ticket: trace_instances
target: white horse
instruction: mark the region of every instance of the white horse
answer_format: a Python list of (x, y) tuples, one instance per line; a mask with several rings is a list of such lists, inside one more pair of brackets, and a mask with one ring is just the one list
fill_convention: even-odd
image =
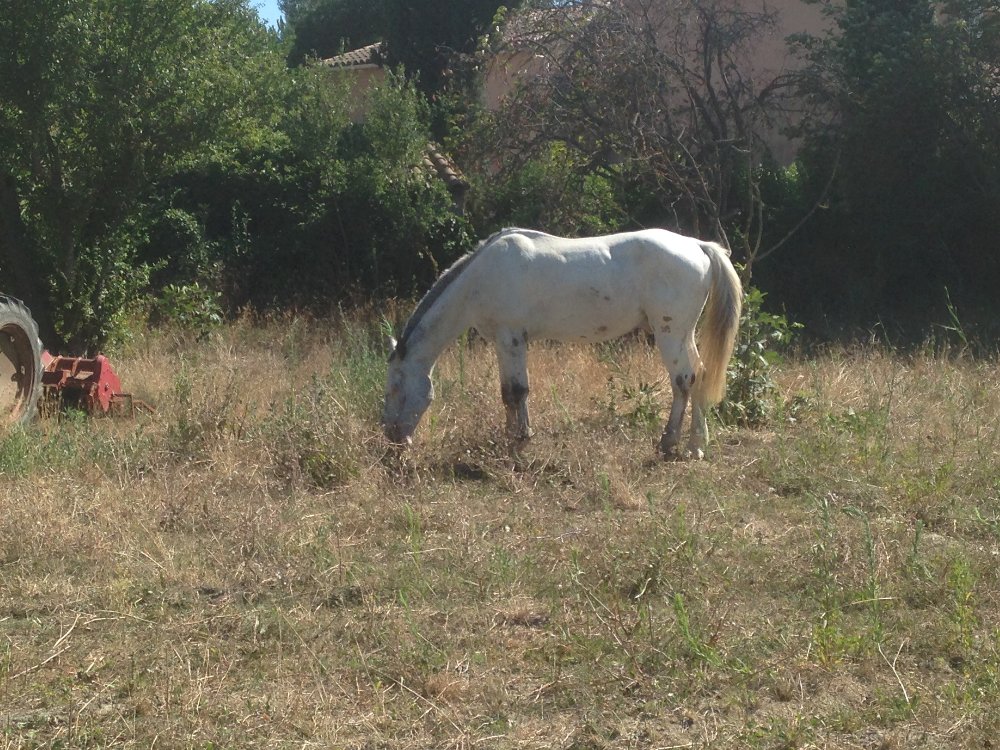
[[(440, 353), (470, 326), (496, 346), (508, 433), (512, 439), (525, 440), (531, 435), (527, 405), (529, 388), (526, 353), (528, 341), (601, 342), (641, 329), (651, 332), (670, 377), (673, 394), (671, 411), (659, 445), (665, 456), (677, 452), (682, 420), (690, 396), (693, 405), (689, 451), (700, 459), (707, 440), (706, 410), (723, 398), (728, 361), (734, 348), (742, 302), (742, 286), (723, 246), (656, 229), (573, 240), (517, 228), (499, 231), (451, 266), (426, 293), (407, 323), (399, 341), (392, 340), (382, 421), (388, 440), (408, 445), (419, 421), (433, 398), (431, 371)], [(695, 328), (704, 308), (708, 311), (700, 332), (702, 357), (695, 344)]]

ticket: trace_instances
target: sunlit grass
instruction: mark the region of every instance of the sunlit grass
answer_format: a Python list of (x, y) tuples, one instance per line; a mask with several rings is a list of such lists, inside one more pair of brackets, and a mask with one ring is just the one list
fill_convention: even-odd
[(126, 388), (155, 406), (155, 414), (117, 421), (64, 415), (0, 438), (0, 733), (4, 747), (806, 747), (984, 746), (1000, 727), (1000, 641), (997, 570), (1000, 547), (1000, 391), (995, 363), (925, 354), (906, 356), (869, 348), (789, 361), (777, 373), (780, 394), (769, 427), (754, 431), (716, 427), (707, 462), (663, 462), (655, 456), (663, 376), (654, 353), (640, 342), (602, 349), (535, 347), (530, 355), (534, 441), (517, 451), (505, 442), (494, 352), (474, 337), (446, 353), (436, 372), (438, 398), (422, 423), (413, 449), (401, 455), (383, 443), (377, 424), (385, 362), (377, 322), (291, 318), (259, 324), (243, 320), (198, 343), (170, 333), (150, 333), (114, 361)]

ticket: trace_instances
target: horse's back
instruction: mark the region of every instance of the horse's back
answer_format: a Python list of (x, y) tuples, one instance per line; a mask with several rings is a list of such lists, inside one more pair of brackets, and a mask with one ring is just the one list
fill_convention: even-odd
[(470, 301), (479, 312), (477, 325), (486, 336), (494, 329), (515, 328), (529, 333), (532, 337), (595, 342), (622, 335), (636, 328), (649, 327), (648, 314), (664, 315), (664, 309), (685, 306), (699, 311), (708, 292), (704, 283), (709, 263), (697, 240), (657, 229), (577, 239), (559, 237), (529, 230), (510, 229), (499, 233), (477, 253), (476, 271), (468, 280), (473, 287)]
[(586, 262), (616, 258), (624, 260), (634, 265), (645, 260), (663, 264), (665, 257), (671, 258), (671, 262), (705, 268), (705, 259), (700, 240), (663, 229), (655, 228), (589, 237), (569, 238), (526, 229), (509, 228), (499, 232), (484, 243), (484, 249), (501, 254), (514, 254), (526, 259), (543, 261), (548, 256), (554, 256), (562, 262)]
[(661, 266), (686, 266), (702, 272), (707, 266), (705, 255), (700, 240), (663, 229), (652, 228), (633, 232), (609, 235), (608, 240), (617, 251), (634, 255), (637, 262), (646, 261)]

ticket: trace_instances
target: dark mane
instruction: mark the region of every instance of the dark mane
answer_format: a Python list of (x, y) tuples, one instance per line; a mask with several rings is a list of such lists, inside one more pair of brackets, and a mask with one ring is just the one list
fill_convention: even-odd
[(408, 320), (393, 352), (390, 356), (390, 360), (397, 358), (401, 359), (405, 357), (407, 344), (414, 331), (428, 311), (455, 280), (477, 256), (480, 251), (502, 235), (520, 230), (508, 228), (498, 231), (479, 243), (474, 250), (462, 256), (440, 276), (420, 301)]

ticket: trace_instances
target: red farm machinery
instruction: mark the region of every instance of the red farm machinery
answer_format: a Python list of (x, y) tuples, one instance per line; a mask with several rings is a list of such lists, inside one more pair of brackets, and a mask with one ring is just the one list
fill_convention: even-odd
[(153, 411), (148, 404), (122, 391), (120, 380), (108, 359), (101, 353), (92, 358), (60, 356), (53, 356), (42, 349), (37, 326), (28, 309), (22, 302), (6, 295), (0, 295), (0, 426), (25, 423), (34, 418), (38, 411), (40, 396), (45, 413), (54, 413), (64, 407), (78, 408), (90, 415), (132, 414), (137, 410)]

